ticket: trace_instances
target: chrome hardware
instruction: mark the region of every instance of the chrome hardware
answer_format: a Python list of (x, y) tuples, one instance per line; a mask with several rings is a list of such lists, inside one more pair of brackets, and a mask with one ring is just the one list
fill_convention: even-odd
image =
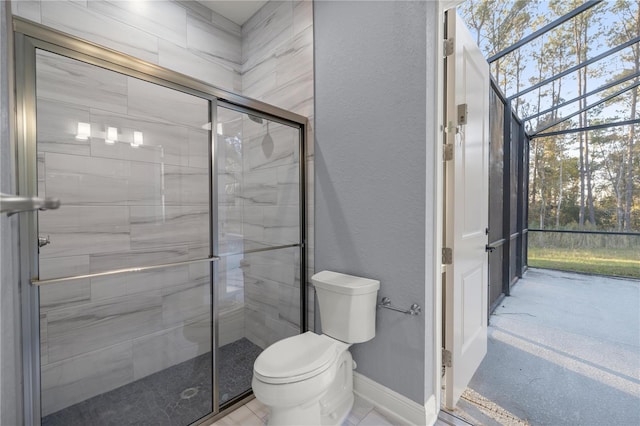
[(414, 316), (420, 315), (421, 311), (421, 306), (415, 303), (410, 306), (409, 310), (405, 310), (391, 305), (391, 301), (389, 297), (383, 297), (377, 306), (379, 307), (388, 309), (403, 313)]
[(41, 286), (83, 279), (113, 275), (125, 273), (140, 272), (162, 269), (179, 266), (184, 266), (199, 263), (210, 263), (219, 261), (220, 257), (214, 256), (207, 258), (188, 261), (146, 266), (140, 266), (108, 271), (89, 274), (73, 276), (40, 280), (38, 279), (32, 279), (31, 284), (35, 286)]
[(36, 210), (50, 210), (58, 209), (60, 205), (59, 199), (47, 197), (48, 198), (29, 197), (15, 196), (17, 195), (0, 194), (0, 213), (5, 213), (9, 216), (17, 213)]
[(49, 234), (46, 238), (41, 236), (38, 237), (38, 247), (42, 247), (47, 245), (51, 243)]

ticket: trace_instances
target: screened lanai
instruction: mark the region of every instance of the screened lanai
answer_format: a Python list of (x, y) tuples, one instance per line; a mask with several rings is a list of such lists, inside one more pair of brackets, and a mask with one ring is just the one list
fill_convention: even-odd
[(455, 406), (447, 408), (453, 417), (474, 425), (574, 425), (597, 426), (605, 424), (635, 425), (640, 423), (640, 384), (636, 378), (640, 367), (640, 320), (637, 313), (640, 296), (640, 113), (638, 109), (640, 78), (640, 0), (581, 1), (547, 0), (467, 0), (456, 8), (489, 64), (491, 75), (490, 105), (488, 262), (489, 278), (487, 353)]
[(489, 230), (489, 275), (490, 285), (489, 310), (493, 311), (504, 295), (509, 295), (513, 285), (529, 266), (604, 275), (640, 278), (640, 163), (638, 143), (640, 132), (639, 90), (640, 82), (640, 0), (601, 1), (516, 1), (466, 1), (457, 8), (490, 65), (492, 77), (491, 109)]

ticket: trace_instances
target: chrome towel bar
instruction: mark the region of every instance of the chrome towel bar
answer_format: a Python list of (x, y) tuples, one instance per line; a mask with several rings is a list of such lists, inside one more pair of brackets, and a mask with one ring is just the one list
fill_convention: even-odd
[(393, 306), (389, 297), (383, 297), (377, 306), (381, 308), (385, 308), (406, 314), (416, 316), (421, 314), (421, 306), (415, 303), (411, 305), (408, 310), (403, 309)]

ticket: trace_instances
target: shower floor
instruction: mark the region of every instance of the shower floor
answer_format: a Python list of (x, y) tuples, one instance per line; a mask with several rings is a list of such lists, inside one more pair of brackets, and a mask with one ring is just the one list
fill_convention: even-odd
[[(42, 419), (42, 426), (155, 425), (187, 425), (210, 413), (212, 408), (211, 353), (207, 353), (113, 390), (89, 399), (51, 414)], [(254, 361), (262, 350), (247, 339), (243, 338), (220, 348), (219, 353), (220, 384), (219, 391), (221, 404), (245, 391), (250, 389)]]

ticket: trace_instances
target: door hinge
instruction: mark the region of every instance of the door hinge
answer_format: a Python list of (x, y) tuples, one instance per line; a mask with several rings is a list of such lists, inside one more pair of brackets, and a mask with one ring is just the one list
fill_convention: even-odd
[(444, 53), (444, 57), (447, 57), (453, 54), (455, 50), (455, 45), (454, 38), (444, 39), (443, 49)]
[(458, 125), (465, 125), (467, 124), (467, 120), (468, 108), (467, 104), (459, 104), (457, 107)]
[(453, 252), (451, 248), (443, 247), (442, 250), (442, 263), (446, 265), (451, 265), (453, 262)]
[(443, 348), (442, 351), (442, 362), (443, 366), (448, 367), (452, 367), (452, 352)]
[(444, 144), (443, 155), (443, 161), (449, 161), (453, 160), (454, 156), (454, 145), (452, 144)]

